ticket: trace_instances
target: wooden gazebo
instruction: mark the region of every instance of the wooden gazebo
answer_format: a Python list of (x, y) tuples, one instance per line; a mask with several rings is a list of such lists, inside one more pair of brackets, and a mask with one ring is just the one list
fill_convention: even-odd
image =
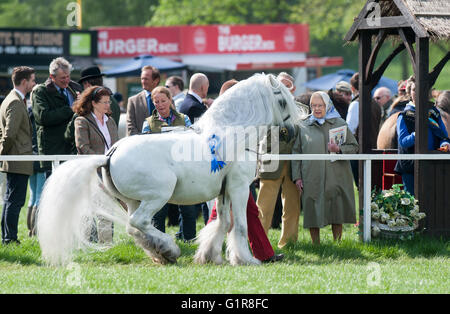
[[(428, 112), (432, 105), (429, 101), (429, 92), (440, 73), (450, 58), (450, 52), (429, 72), (429, 49), (430, 41), (448, 41), (450, 37), (450, 0), (368, 0), (345, 37), (345, 42), (359, 41), (359, 65), (360, 83), (359, 88), (360, 98), (359, 119), (360, 123), (359, 134), (360, 153), (367, 154), (372, 153), (377, 144), (371, 142), (372, 137), (370, 133), (371, 112), (370, 108), (371, 96), (371, 91), (393, 58), (405, 48), (411, 60), (416, 80), (416, 135), (415, 150), (416, 154), (441, 153), (428, 150), (428, 128), (427, 124)], [(429, 235), (450, 237), (450, 161), (415, 161), (415, 196), (419, 201), (421, 209), (428, 215), (423, 226)], [(385, 61), (374, 71), (374, 66), (379, 51), (386, 39), (391, 39), (399, 45)], [(362, 169), (360, 165), (360, 191), (362, 191)], [(362, 197), (359, 204), (362, 209), (362, 204)]]

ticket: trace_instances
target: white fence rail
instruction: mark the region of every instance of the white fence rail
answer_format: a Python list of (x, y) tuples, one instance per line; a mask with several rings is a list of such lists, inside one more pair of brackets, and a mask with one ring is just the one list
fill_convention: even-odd
[[(373, 160), (450, 160), (450, 154), (437, 153), (437, 154), (377, 154), (286, 154), (274, 155), (268, 154), (260, 156), (262, 160), (360, 160), (364, 161), (363, 167), (364, 171), (363, 198), (364, 201), (363, 206), (363, 242), (371, 242), (371, 210), (370, 206), (371, 202), (371, 169)], [(0, 157), (0, 161), (51, 161), (54, 169), (63, 161), (94, 156), (92, 155), (28, 155), (12, 156), (4, 155)]]

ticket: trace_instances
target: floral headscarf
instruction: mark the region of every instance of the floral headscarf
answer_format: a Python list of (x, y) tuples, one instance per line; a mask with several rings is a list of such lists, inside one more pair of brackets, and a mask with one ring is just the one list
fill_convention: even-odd
[(318, 95), (321, 97), (324, 102), (326, 106), (326, 114), (324, 118), (316, 118), (312, 113), (310, 117), (310, 122), (312, 123), (316, 121), (321, 125), (327, 120), (333, 118), (341, 117), (340, 115), (335, 108), (333, 103), (327, 93), (320, 91), (316, 92), (314, 92), (311, 97), (311, 100), (314, 96)]

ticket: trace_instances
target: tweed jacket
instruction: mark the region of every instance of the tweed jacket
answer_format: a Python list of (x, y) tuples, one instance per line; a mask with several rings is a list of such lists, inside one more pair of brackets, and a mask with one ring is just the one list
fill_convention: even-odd
[[(32, 144), (32, 126), (28, 114), (27, 108), (21, 96), (13, 89), (4, 100), (0, 108), (0, 155), (33, 155)], [(0, 171), (4, 172), (31, 175), (33, 174), (33, 161), (5, 161), (0, 163)]]
[(150, 116), (151, 114), (148, 109), (146, 94), (145, 89), (143, 91), (136, 95), (129, 98), (127, 106), (127, 112), (126, 116), (127, 120), (126, 122), (127, 128), (127, 136), (138, 134), (141, 134), (143, 124), (146, 118)]
[[(85, 116), (80, 116), (75, 119), (75, 142), (78, 154), (105, 154), (105, 141), (103, 136), (100, 130), (97, 125), (96, 119), (91, 115), (93, 114), (89, 114)], [(106, 123), (111, 139), (111, 146), (118, 141), (118, 131), (117, 126), (115, 122), (112, 118), (109, 118)]]
[[(260, 144), (260, 153), (287, 154), (291, 154), (292, 150), (298, 131), (298, 126), (292, 127), (280, 127), (278, 138), (274, 137), (275, 142), (271, 144), (272, 138), (270, 128), (268, 134)], [(266, 161), (259, 163), (258, 170), (257, 174), (260, 179), (276, 180), (280, 178), (285, 163), (289, 163), (291, 161)], [(277, 152), (272, 150), (272, 145), (276, 145), (278, 150)]]
[[(37, 86), (32, 93), (32, 108), (35, 119), (36, 126), (38, 147), (40, 155), (62, 155), (71, 153), (71, 145), (65, 141), (64, 136), (67, 124), (71, 119), (74, 113), (62, 95), (58, 91), (54, 83), (49, 78), (45, 83)], [(78, 83), (71, 81), (69, 84), (68, 90), (72, 95), (75, 100), (77, 97), (76, 92), (82, 92), (82, 88)], [(51, 162), (40, 162), (44, 170), (51, 170)]]

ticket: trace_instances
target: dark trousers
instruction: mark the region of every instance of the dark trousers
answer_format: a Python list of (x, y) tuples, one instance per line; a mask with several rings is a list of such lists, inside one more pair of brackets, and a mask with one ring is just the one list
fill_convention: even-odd
[(27, 190), (29, 176), (27, 175), (11, 173), (7, 173), (6, 190), (4, 198), (4, 203), (1, 222), (2, 242), (7, 242), (17, 240), (18, 226), (19, 217), (20, 211), (25, 202)]
[(194, 205), (180, 205), (179, 208), (180, 216), (179, 225), (180, 227), (177, 236), (178, 237), (186, 241), (193, 240), (196, 236), (196, 222), (197, 222), (199, 206), (202, 206), (202, 204), (198, 204)]
[(195, 205), (199, 208), (200, 212), (201, 211), (205, 226), (208, 223), (209, 217), (210, 216), (209, 211), (208, 205), (205, 203)]
[(357, 160), (350, 160), (351, 169), (353, 174), (354, 179), (356, 187), (359, 188), (359, 161)]
[(179, 217), (180, 215), (178, 205), (172, 204), (168, 204), (168, 226), (178, 226), (179, 224)]
[[(177, 237), (186, 241), (194, 239), (196, 236), (196, 223), (198, 215), (198, 211), (199, 205), (179, 205), (180, 221), (180, 228)], [(166, 204), (154, 216), (152, 220), (155, 228), (162, 232), (165, 232), (165, 222), (168, 212), (169, 204)]]
[(404, 189), (408, 192), (413, 196), (414, 196), (414, 174), (405, 173), (403, 174), (402, 175), (402, 180), (404, 185)]

